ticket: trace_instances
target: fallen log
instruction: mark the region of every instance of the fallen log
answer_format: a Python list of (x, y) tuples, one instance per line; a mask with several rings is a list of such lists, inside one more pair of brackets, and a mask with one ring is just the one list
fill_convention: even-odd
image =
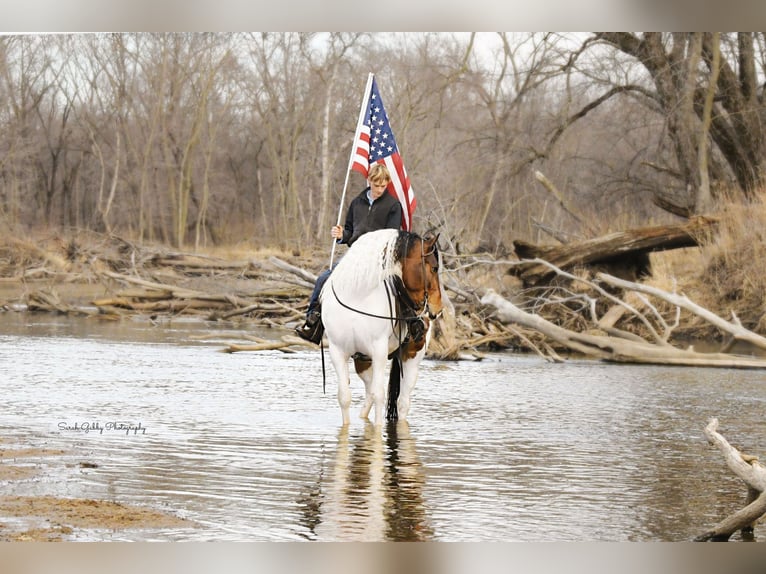
[(633, 282), (625, 281), (607, 274), (599, 273), (597, 278), (613, 286), (655, 296), (673, 305), (687, 310), (704, 319), (716, 327), (729, 334), (735, 339), (749, 343), (759, 348), (766, 350), (766, 338), (745, 328), (733, 313), (733, 321), (727, 321), (693, 302), (684, 295), (680, 295), (663, 291), (654, 287)]
[(162, 292), (166, 292), (170, 293), (172, 297), (179, 298), (192, 298), (206, 295), (200, 291), (186, 289), (177, 287), (177, 286), (149, 281), (139, 278), (104, 270), (101, 274), (116, 280), (142, 286)]
[[(633, 275), (637, 277), (642, 273), (642, 266), (648, 266), (648, 252), (696, 246), (715, 229), (719, 219), (712, 217), (698, 217), (682, 224), (647, 227), (612, 233), (604, 236), (582, 241), (553, 246), (539, 246), (519, 240), (513, 242), (516, 255), (523, 260), (540, 258), (562, 269), (569, 269), (578, 265), (610, 264), (635, 267)], [(553, 276), (553, 272), (549, 267), (533, 262), (527, 263), (523, 261), (509, 270), (510, 273), (519, 277), (528, 285), (537, 285)]]
[(289, 336), (283, 336), (279, 341), (264, 341), (253, 344), (230, 344), (221, 352), (230, 353), (249, 351), (279, 350), (283, 352), (294, 352), (290, 347), (297, 346), (316, 348), (314, 344), (303, 340), (296, 336)]
[(218, 270), (245, 269), (253, 264), (251, 261), (230, 261), (199, 255), (182, 254), (168, 254), (155, 256), (151, 261), (154, 265), (185, 268), (204, 271), (207, 270)]
[(138, 278), (119, 274), (112, 272), (104, 271), (103, 274), (111, 278), (130, 283), (143, 286), (155, 290), (160, 294), (148, 298), (168, 298), (167, 294), (172, 298), (183, 300), (197, 300), (215, 302), (223, 302), (235, 307), (240, 305), (240, 301), (234, 295), (226, 294), (212, 294), (196, 290), (187, 289), (167, 284), (153, 282)]
[(26, 303), (28, 311), (44, 311), (49, 312), (54, 311), (61, 314), (72, 315), (94, 315), (99, 312), (90, 308), (79, 307), (66, 304), (61, 301), (57, 293), (53, 291), (35, 291), (28, 294)]
[(717, 431), (719, 422), (716, 418), (711, 418), (704, 432), (711, 445), (717, 446), (724, 456), (728, 467), (747, 485), (748, 489), (747, 503), (745, 507), (727, 517), (710, 530), (696, 537), (694, 541), (727, 541), (736, 531), (741, 530), (744, 538), (751, 538), (755, 522), (766, 513), (766, 468), (758, 462), (757, 457), (741, 453), (735, 448)]
[(622, 338), (583, 333), (567, 330), (539, 316), (525, 312), (490, 289), (481, 299), (482, 304), (494, 307), (496, 318), (505, 323), (515, 323), (535, 330), (570, 350), (605, 361), (625, 363), (749, 369), (766, 369), (766, 360), (722, 353), (702, 353), (689, 349), (680, 349), (667, 345), (659, 345)]
[(171, 290), (143, 289), (127, 289), (114, 294), (118, 298), (141, 299), (163, 299), (172, 298), (173, 294)]
[(317, 276), (299, 267), (290, 264), (272, 255), (269, 260), (272, 264), (281, 269), (289, 272), (298, 277), (302, 280), (302, 283), (311, 288), (313, 288), (317, 278)]
[(222, 313), (213, 313), (207, 318), (210, 320), (224, 320), (235, 316), (248, 314), (255, 311), (273, 313), (284, 311), (283, 307), (277, 304), (272, 304), (256, 303), (242, 308), (238, 308)]

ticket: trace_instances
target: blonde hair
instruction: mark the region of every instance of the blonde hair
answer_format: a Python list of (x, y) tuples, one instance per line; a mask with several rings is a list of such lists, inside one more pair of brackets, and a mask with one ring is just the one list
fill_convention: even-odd
[(367, 179), (371, 182), (380, 184), (384, 182), (387, 183), (391, 181), (391, 177), (387, 167), (383, 164), (377, 163), (370, 167)]

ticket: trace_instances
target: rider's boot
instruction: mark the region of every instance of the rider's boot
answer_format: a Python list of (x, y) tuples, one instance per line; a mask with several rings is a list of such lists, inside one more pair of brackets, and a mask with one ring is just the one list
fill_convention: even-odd
[(320, 344), (323, 335), (324, 327), (321, 318), (321, 313), (319, 308), (308, 311), (306, 321), (302, 326), (296, 328), (296, 334), (303, 339), (311, 342), (315, 344)]

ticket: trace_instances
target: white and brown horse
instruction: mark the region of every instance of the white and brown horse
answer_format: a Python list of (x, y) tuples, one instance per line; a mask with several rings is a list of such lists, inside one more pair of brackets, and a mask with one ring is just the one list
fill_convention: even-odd
[[(386, 416), (388, 420), (406, 419), (421, 360), (425, 354), (431, 331), (431, 322), (442, 312), (442, 302), (439, 269), (438, 237), (430, 234), (425, 238), (409, 232), (386, 229), (363, 234), (349, 249), (332, 272), (321, 293), (322, 319), (329, 344), (329, 353), (338, 378), (338, 398), (344, 424), (348, 424), (351, 398), (348, 358), (353, 357), (356, 371), (365, 384), (366, 394), (360, 417), (366, 419), (374, 406), (374, 424), (382, 425), (384, 404), (388, 395), (388, 407)], [(385, 386), (385, 371), (389, 357), (392, 361), (388, 392)]]

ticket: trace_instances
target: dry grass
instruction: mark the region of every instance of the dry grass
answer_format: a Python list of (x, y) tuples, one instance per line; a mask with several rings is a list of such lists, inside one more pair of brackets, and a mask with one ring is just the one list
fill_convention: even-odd
[[(718, 230), (714, 237), (706, 239), (702, 247), (678, 250), (652, 255), (653, 277), (648, 282), (661, 289), (683, 293), (695, 302), (729, 320), (734, 312), (744, 326), (762, 334), (766, 333), (766, 276), (763, 269), (766, 258), (766, 194), (762, 194), (750, 203), (728, 204), (720, 214), (721, 219)], [(716, 336), (712, 329), (708, 333), (692, 319), (686, 325), (687, 334), (704, 337)]]
[(707, 304), (714, 305), (721, 311), (731, 310), (737, 314), (745, 325), (752, 329), (762, 332), (765, 326), (763, 317), (766, 310), (766, 278), (763, 267), (766, 256), (766, 196), (761, 196), (749, 205), (731, 205), (724, 213), (717, 240), (705, 248), (702, 271), (699, 278), (701, 285), (700, 293), (707, 296)]

